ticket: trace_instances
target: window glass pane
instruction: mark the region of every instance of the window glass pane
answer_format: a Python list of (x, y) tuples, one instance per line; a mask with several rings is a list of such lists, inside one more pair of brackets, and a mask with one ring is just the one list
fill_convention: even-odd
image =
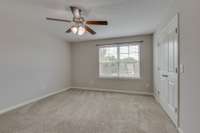
[(128, 58), (130, 56), (127, 54), (120, 54), (120, 59), (122, 60)]
[(120, 62), (119, 71), (119, 76), (122, 77), (130, 77), (128, 76), (132, 75), (133, 69), (133, 64), (122, 62), (121, 64)]
[(139, 48), (138, 45), (133, 45), (129, 47), (130, 53), (138, 53), (139, 52)]
[(128, 47), (126, 46), (120, 46), (120, 54), (125, 53), (123, 54), (128, 54)]
[(117, 47), (102, 47), (104, 48), (100, 48), (100, 62), (116, 62), (117, 60)]
[(133, 63), (133, 76), (137, 78), (141, 77), (140, 76), (140, 63), (138, 61), (137, 63)]
[(127, 45), (110, 46), (101, 48), (99, 48), (99, 71), (99, 75), (102, 77), (113, 77), (132, 78), (140, 78), (140, 49), (139, 45), (129, 45), (125, 44)]
[[(132, 46), (134, 45), (129, 45), (121, 47), (120, 46), (120, 51), (125, 51), (125, 47), (127, 52), (126, 53), (124, 52), (125, 53), (120, 53), (120, 61), (124, 61), (122, 62), (126, 61), (130, 62), (139, 61), (139, 46), (138, 45)], [(124, 50), (121, 50), (122, 49)]]
[(119, 68), (119, 75), (120, 77), (124, 77), (127, 78), (125, 77), (139, 78), (140, 76), (139, 70), (140, 72), (139, 67), (139, 63), (128, 63), (122, 62), (124, 63), (120, 63)]
[(130, 57), (134, 58), (135, 60), (139, 61), (139, 46), (137, 45), (133, 46), (130, 46), (129, 49), (130, 53)]
[(139, 54), (130, 53), (130, 57), (136, 61), (139, 61)]
[(100, 76), (105, 77), (117, 77), (118, 75), (118, 63), (100, 63), (100, 71), (99, 69), (100, 73)]

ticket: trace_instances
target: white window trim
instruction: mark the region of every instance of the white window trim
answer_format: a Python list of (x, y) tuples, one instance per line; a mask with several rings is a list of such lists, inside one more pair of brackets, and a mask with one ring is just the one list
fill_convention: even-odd
[[(118, 44), (108, 45), (98, 46), (98, 78), (100, 79), (104, 79), (117, 80), (141, 80), (142, 78), (142, 74), (141, 69), (142, 71), (141, 67), (142, 69), (141, 65), (142, 67), (141, 56), (141, 43), (135, 43), (125, 44), (121, 43), (123, 44)], [(100, 59), (99, 61), (100, 57), (100, 51), (99, 49), (101, 48), (108, 47), (112, 47), (116, 46), (117, 48), (117, 56), (119, 56), (119, 47), (122, 46), (131, 46), (129, 45), (134, 45), (132, 46), (137, 45), (139, 48), (139, 77), (120, 77), (119, 75), (117, 76), (101, 76), (100, 73), (100, 67), (99, 63), (100, 65)], [(118, 64), (119, 66), (119, 63)], [(119, 70), (119, 67), (118, 68)]]

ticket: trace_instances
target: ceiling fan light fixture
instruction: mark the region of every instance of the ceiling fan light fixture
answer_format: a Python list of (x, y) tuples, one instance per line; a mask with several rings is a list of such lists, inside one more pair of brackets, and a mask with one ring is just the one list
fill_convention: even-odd
[(79, 35), (79, 36), (83, 35), (86, 31), (85, 27), (82, 25), (78, 25), (80, 26), (75, 26), (71, 27), (71, 31), (75, 34)]
[(75, 34), (77, 34), (78, 30), (79, 29), (75, 26), (74, 25), (71, 29), (71, 31)]
[(80, 36), (84, 34), (86, 30), (84, 26), (79, 26), (78, 29), (78, 33), (76, 34), (80, 35)]

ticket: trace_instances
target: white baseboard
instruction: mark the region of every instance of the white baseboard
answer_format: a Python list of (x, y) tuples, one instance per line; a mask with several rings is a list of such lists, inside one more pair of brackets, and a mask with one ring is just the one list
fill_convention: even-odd
[(120, 93), (129, 94), (140, 95), (153, 96), (153, 93), (146, 92), (136, 91), (122, 90), (110, 89), (96, 88), (82, 87), (73, 86), (75, 87), (71, 87), (71, 89), (78, 89), (85, 90), (96, 91), (111, 92)]
[(183, 133), (183, 131), (179, 126), (178, 131), (179, 133)]
[(64, 89), (52, 92), (49, 93), (43, 96), (35, 98), (32, 99), (21, 103), (7, 108), (2, 110), (0, 110), (0, 115), (12, 110), (13, 110), (26, 105), (32, 103), (43, 99), (56, 94), (60, 93), (69, 89), (71, 88), (66, 88)]

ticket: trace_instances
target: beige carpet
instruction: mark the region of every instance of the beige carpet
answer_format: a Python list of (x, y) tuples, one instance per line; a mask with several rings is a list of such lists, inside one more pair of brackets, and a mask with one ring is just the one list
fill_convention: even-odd
[(100, 92), (91, 91), (75, 90), (70, 90), (50, 97), (35, 103), (33, 103), (0, 116), (0, 133), (177, 133), (175, 128), (172, 123), (168, 118), (166, 114), (162, 111), (161, 107), (156, 103), (153, 97), (147, 96), (129, 95), (116, 93)]

